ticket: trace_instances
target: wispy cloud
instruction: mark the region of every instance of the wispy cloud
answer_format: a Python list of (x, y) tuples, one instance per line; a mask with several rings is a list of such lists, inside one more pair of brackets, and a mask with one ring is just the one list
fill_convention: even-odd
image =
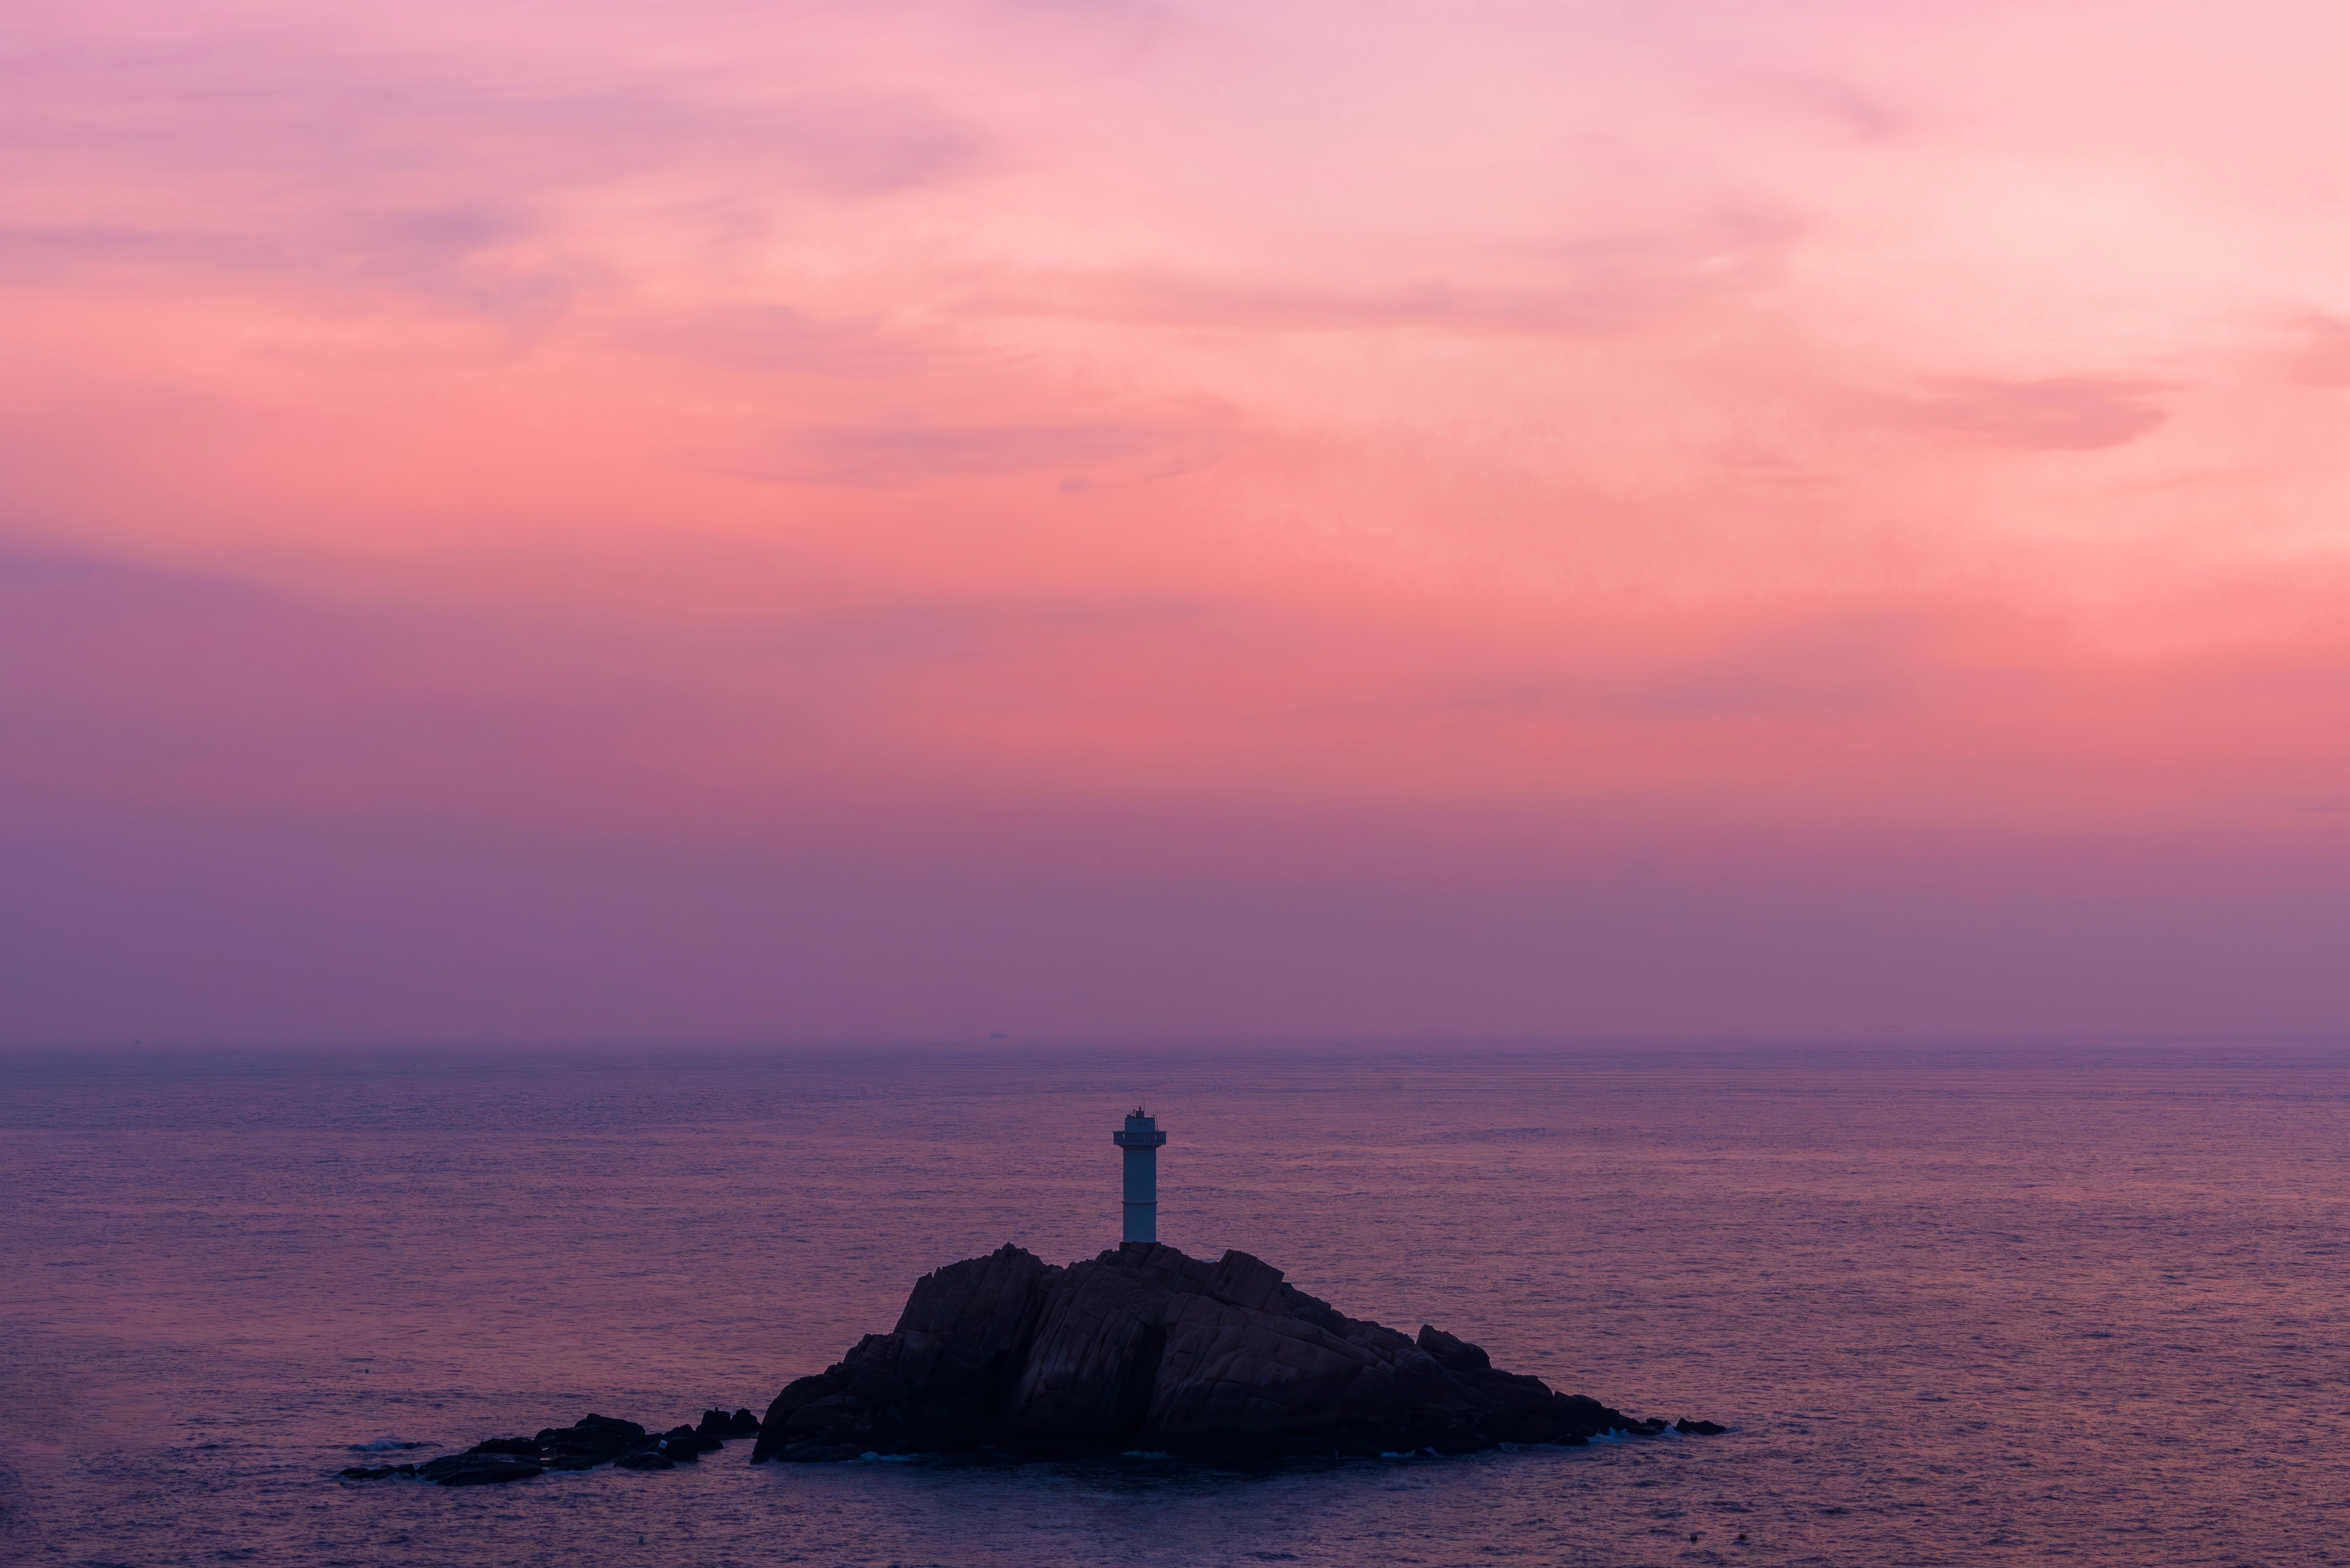
[(2303, 325), (2303, 342), (2292, 362), (2294, 379), (2312, 386), (2350, 386), (2350, 322), (2323, 315), (2308, 317)]
[[(0, 835), (146, 833), (190, 865), (232, 824), (348, 823), (351, 901), (397, 880), (403, 823), (445, 822), (648, 846), (646, 865), (774, 865), (836, 841), (826, 898), (941, 877), (976, 909), (1024, 872), (1163, 890), (1209, 865), (1232, 897), (1152, 929), (1205, 940), (1309, 857), (1325, 876), (1259, 933), (1357, 920), (1374, 980), (1444, 929), (1379, 936), (1372, 911), (1449, 877), (1476, 885), (1472, 942), (1540, 968), (1506, 890), (1587, 871), (1603, 843), (1669, 843), (1728, 867), (1774, 834), (1890, 865), (1918, 835), (1976, 835), (1986, 866), (2031, 867), (2030, 843), (2299, 844), (2323, 861), (2350, 774), (2340, 730), (2350, 303), (2331, 192), (2350, 145), (2337, 80), (2350, 19), (2305, 6), (1700, 5), (1154, 4), (473, 0), (333, 9), (263, 0), (113, 0), (24, 11), (0, 47), (0, 509), (50, 546), (0, 551)], [(1096, 933), (1041, 903), (985, 928), (996, 959)], [(535, 860), (514, 918), (556, 919), (568, 883)], [(621, 915), (580, 940), (608, 957), (646, 934)], [(0, 919), (36, 927), (25, 896), (0, 875)], [(833, 951), (872, 989), (888, 957)]]
[(2089, 377), (2060, 377), (2022, 380), (2002, 380), (1981, 378), (1939, 378), (1929, 382), (1926, 390), (1897, 404), (1905, 421), (1921, 429), (1990, 446), (2029, 451), (2092, 451), (2126, 444), (2156, 431), (2169, 418), (2154, 398), (2166, 389), (2158, 383)]
[(1407, 330), (1520, 339), (1601, 336), (1671, 320), (1677, 313), (1762, 290), (1800, 230), (1783, 216), (1720, 212), (1697, 215), (1679, 232), (1599, 234), (1481, 260), (1496, 277), (1399, 281), (1367, 286), (1354, 281), (1159, 272), (1045, 273), (981, 279), (962, 304), (985, 315), (1090, 317), (1132, 325), (1242, 332), (1372, 332)]
[(1053, 426), (908, 426), (798, 430), (778, 441), (775, 465), (760, 471), (795, 483), (828, 485), (882, 486), (932, 483), (971, 476), (1046, 472), (1076, 476), (1109, 467), (1148, 477), (1163, 477), (1211, 466), (1219, 459), (1228, 439), (1210, 426), (1087, 423)]

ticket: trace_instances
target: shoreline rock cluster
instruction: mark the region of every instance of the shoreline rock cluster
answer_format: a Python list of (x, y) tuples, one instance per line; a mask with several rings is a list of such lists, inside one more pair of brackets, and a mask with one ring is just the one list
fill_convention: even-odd
[(671, 1469), (722, 1448), (728, 1439), (756, 1437), (759, 1420), (747, 1407), (730, 1413), (715, 1408), (706, 1411), (698, 1426), (680, 1425), (666, 1431), (652, 1431), (634, 1422), (592, 1413), (568, 1428), (548, 1428), (529, 1438), (490, 1438), (466, 1450), (418, 1464), (348, 1467), (339, 1472), (342, 1479), (356, 1480), (411, 1478), (447, 1486), (496, 1484), (529, 1479), (549, 1470), (585, 1470), (608, 1463), (625, 1469)]
[(1050, 1266), (1014, 1245), (923, 1275), (889, 1334), (868, 1334), (836, 1366), (787, 1385), (766, 1410), (751, 1460), (832, 1461), (868, 1455), (993, 1450), (1024, 1458), (1141, 1451), (1210, 1458), (1459, 1454), (1507, 1443), (1580, 1445), (1603, 1433), (1713, 1435), (1724, 1429), (1711, 1422), (1633, 1418), (1586, 1396), (1555, 1392), (1536, 1377), (1494, 1368), (1483, 1349), (1424, 1324), (1416, 1336), (1345, 1314), (1285, 1282), (1282, 1271), (1236, 1250), (1210, 1263), (1158, 1243), (1129, 1243), (1066, 1267)]

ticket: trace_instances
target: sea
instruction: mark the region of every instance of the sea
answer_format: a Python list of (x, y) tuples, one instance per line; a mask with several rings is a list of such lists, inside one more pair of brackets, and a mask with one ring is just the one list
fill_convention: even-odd
[[(0, 1056), (0, 1562), (100, 1568), (209, 1564), (1037, 1565), (1168, 1564), (2310, 1564), (2350, 1562), (2350, 1051), (2328, 1044), (1037, 1048), (1000, 1041), (984, 1048), (22, 1051)], [(1067, 1262), (1118, 1241), (1119, 1117), (1139, 1102), (1162, 1126), (1160, 1238), (1201, 1257), (1240, 1247), (1354, 1316), (1459, 1334), (1507, 1366), (1642, 1416), (1713, 1419), (1729, 1432), (1434, 1457), (1217, 1467), (1141, 1454), (1085, 1463), (921, 1458), (754, 1468), (742, 1441), (672, 1472), (597, 1470), (470, 1490), (338, 1479), (348, 1465), (416, 1459), (598, 1413), (663, 1427), (768, 1399), (892, 1322), (917, 1275), (1010, 1242)]]

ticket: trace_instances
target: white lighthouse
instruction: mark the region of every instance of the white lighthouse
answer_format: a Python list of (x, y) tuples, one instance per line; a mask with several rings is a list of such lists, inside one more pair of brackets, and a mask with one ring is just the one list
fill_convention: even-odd
[(1156, 1220), (1157, 1196), (1156, 1155), (1167, 1140), (1167, 1134), (1158, 1129), (1155, 1120), (1139, 1106), (1126, 1117), (1123, 1127), (1113, 1135), (1113, 1141), (1123, 1150), (1123, 1242), (1149, 1244), (1157, 1241)]

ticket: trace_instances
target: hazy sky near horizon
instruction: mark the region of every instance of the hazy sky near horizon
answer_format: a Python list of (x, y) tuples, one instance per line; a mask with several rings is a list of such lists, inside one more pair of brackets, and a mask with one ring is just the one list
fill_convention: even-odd
[(27, 0), (0, 30), (0, 1039), (671, 1039), (2350, 1031), (2350, 119), (2339, 107), (2350, 10), (2313, 3), (1272, 4), (1004, 0), (816, 4)]

